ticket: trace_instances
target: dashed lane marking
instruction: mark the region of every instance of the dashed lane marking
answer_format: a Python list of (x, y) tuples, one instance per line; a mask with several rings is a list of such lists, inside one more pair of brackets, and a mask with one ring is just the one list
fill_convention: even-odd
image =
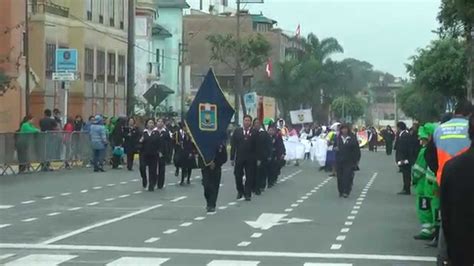
[(165, 231), (164, 230), (163, 234), (172, 234), (178, 231), (177, 229), (169, 229)]
[(240, 247), (245, 247), (250, 245), (252, 243), (249, 241), (243, 241), (238, 244), (236, 245)]

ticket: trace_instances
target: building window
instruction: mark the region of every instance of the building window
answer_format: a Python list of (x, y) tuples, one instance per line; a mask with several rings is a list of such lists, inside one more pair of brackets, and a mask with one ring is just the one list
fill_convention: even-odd
[(156, 63), (160, 64), (161, 60), (161, 51), (160, 49), (156, 49), (156, 55), (155, 53), (156, 57)]
[(98, 0), (99, 8), (99, 23), (103, 24), (104, 20), (104, 1), (102, 0)]
[(224, 7), (228, 7), (228, 0), (222, 0), (222, 4)]
[(87, 0), (86, 6), (87, 8), (86, 14), (87, 18), (87, 20), (92, 21), (93, 4), (93, 0)]
[(55, 72), (55, 61), (56, 45), (54, 44), (46, 44), (46, 65), (45, 70), (46, 78), (51, 79), (52, 77), (52, 73)]
[(103, 51), (97, 51), (97, 80), (100, 81), (104, 81), (105, 73), (105, 52)]
[(116, 66), (115, 53), (108, 53), (108, 66), (107, 71), (108, 79), (109, 83), (115, 82), (115, 74)]
[(85, 80), (93, 80), (94, 70), (94, 50), (89, 48), (85, 48), (85, 67), (84, 72)]
[(115, 0), (109, 0), (108, 3), (108, 9), (109, 25), (112, 27), (116, 26), (115, 25)]
[(120, 83), (124, 83), (125, 81), (125, 68), (126, 70), (125, 63), (125, 56), (123, 55), (119, 55), (118, 58), (118, 82)]
[(125, 0), (118, 0), (118, 11), (119, 25), (120, 29), (124, 29), (124, 25), (125, 9)]
[(161, 61), (160, 70), (163, 71), (164, 69), (164, 63), (165, 55), (164, 50), (165, 49), (161, 50), (161, 59), (160, 63)]

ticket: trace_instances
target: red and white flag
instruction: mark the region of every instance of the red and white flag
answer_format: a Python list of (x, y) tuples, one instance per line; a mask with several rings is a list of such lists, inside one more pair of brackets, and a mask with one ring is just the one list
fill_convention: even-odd
[(268, 58), (267, 65), (266, 63), (266, 68), (265, 70), (268, 78), (271, 78), (272, 76), (272, 62), (271, 58)]
[(296, 31), (296, 35), (295, 35), (298, 40), (300, 38), (301, 30), (300, 24), (298, 24)]

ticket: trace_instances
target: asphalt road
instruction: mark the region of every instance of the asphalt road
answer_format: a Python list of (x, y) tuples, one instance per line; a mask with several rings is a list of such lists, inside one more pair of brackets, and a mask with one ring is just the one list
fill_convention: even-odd
[(425, 247), (425, 243), (413, 239), (419, 228), (415, 213), (414, 196), (396, 196), (401, 187), (401, 177), (397, 172), (392, 158), (380, 153), (364, 153), (360, 172), (357, 172), (352, 195), (347, 199), (339, 198), (336, 189), (336, 180), (317, 170), (317, 164), (307, 161), (298, 167), (288, 166), (283, 169), (280, 181), (274, 188), (266, 190), (262, 196), (254, 196), (251, 202), (237, 201), (231, 165), (225, 165), (216, 214), (206, 215), (199, 170), (194, 170), (192, 185), (180, 187), (171, 167), (167, 168), (167, 185), (163, 191), (148, 192), (142, 189), (138, 171), (110, 170), (105, 173), (93, 173), (88, 169), (43, 173), (20, 176), (5, 176), (0, 179), (0, 265), (208, 265), (212, 266), (295, 265), (317, 266), (328, 265), (434, 265), (435, 249)]

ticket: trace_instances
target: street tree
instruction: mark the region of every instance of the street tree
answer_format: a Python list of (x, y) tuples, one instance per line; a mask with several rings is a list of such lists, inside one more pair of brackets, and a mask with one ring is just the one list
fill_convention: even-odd
[[(223, 63), (228, 67), (235, 72), (244, 73), (249, 70), (253, 70), (263, 65), (267, 61), (271, 47), (270, 43), (260, 34), (254, 35), (247, 38), (241, 38), (239, 41), (234, 35), (230, 34), (225, 35), (219, 34), (209, 35), (207, 38), (211, 45), (211, 60), (217, 62)], [(233, 91), (236, 112), (235, 115), (235, 121), (239, 121), (239, 112), (241, 103), (244, 114), (246, 114), (246, 110), (243, 99), (244, 92), (240, 83), (241, 81), (241, 77), (235, 77), (236, 84)]]
[(346, 118), (351, 117), (353, 121), (363, 116), (365, 108), (364, 107), (364, 101), (358, 97), (352, 96), (339, 96), (331, 103), (331, 108), (337, 118), (342, 119)]
[(418, 88), (416, 88), (414, 84), (408, 84), (407, 86), (400, 90), (397, 96), (401, 110), (408, 116), (414, 118), (422, 123), (427, 122), (438, 121), (438, 120), (445, 109), (445, 105), (444, 96), (438, 92), (431, 91)]

